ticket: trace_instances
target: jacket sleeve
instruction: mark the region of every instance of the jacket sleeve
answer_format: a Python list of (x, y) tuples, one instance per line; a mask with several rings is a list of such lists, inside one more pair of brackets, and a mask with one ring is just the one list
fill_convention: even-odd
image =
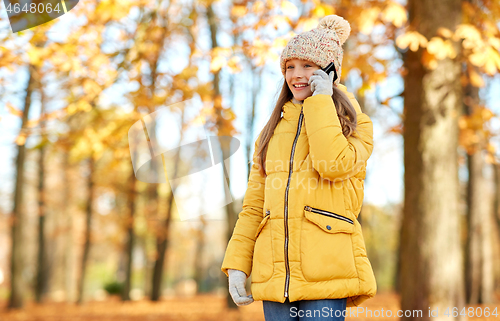
[(334, 103), (330, 96), (325, 94), (320, 94), (306, 98), (303, 104), (303, 110), (309, 145), (309, 152), (313, 167), (319, 174), (322, 178), (334, 181), (348, 179), (353, 176), (366, 167), (366, 163), (372, 152), (373, 148), (373, 126), (372, 122), (368, 116), (362, 112), (352, 93), (346, 93), (357, 112), (357, 129), (359, 133), (354, 132), (351, 136), (347, 138), (343, 135), (341, 126)]
[(250, 173), (246, 191), (243, 202), (242, 210), (239, 214), (230, 240), (227, 246), (221, 269), (228, 277), (227, 269), (235, 269), (245, 272), (248, 278), (251, 272), (256, 231), (263, 218), (263, 213), (265, 186), (265, 178), (259, 172), (260, 164), (258, 164), (256, 159), (260, 134), (255, 143), (255, 150), (253, 156), (253, 162)]

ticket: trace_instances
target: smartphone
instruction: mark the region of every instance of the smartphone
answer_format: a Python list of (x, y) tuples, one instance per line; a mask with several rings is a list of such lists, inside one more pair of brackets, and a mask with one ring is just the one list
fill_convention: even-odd
[(329, 65), (322, 69), (324, 71), (329, 75), (329, 74), (333, 69), (334, 73), (334, 77), (333, 82), (335, 82), (338, 77), (335, 67), (334, 63), (332, 61)]

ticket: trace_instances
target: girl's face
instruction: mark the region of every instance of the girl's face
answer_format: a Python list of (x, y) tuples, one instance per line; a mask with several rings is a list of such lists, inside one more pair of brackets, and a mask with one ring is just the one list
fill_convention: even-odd
[[(288, 86), (293, 94), (294, 98), (299, 101), (302, 101), (313, 94), (308, 83), (309, 79), (313, 74), (315, 70), (322, 69), (314, 63), (307, 60), (297, 59), (292, 59), (288, 61), (287, 60), (285, 68), (286, 68), (285, 77)], [(296, 85), (306, 85), (301, 87), (296, 87)]]

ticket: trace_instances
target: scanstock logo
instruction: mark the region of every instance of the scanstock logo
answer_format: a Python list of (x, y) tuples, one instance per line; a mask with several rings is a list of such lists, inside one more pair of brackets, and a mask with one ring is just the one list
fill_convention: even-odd
[[(233, 201), (229, 188), (230, 184), (227, 167), (240, 149), (240, 141), (234, 137), (210, 135), (203, 113), (211, 108), (196, 108), (202, 104), (197, 103), (193, 98), (161, 108), (154, 112), (144, 116), (132, 125), (128, 132), (129, 149), (135, 176), (140, 181), (153, 184), (162, 183), (168, 183), (170, 187), (168, 193), (172, 193), (174, 198), (174, 206), (181, 221), (193, 219), (205, 214), (204, 219), (223, 219), (224, 212), (220, 209)], [(222, 145), (228, 152), (224, 158)]]
[(75, 7), (80, 0), (3, 0), (10, 23), (11, 28), (14, 33), (35, 27), (55, 19), (65, 14)]

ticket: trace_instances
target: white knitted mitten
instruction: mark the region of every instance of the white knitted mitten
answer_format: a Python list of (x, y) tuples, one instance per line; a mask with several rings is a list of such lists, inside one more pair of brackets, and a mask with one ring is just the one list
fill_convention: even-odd
[(311, 91), (313, 92), (313, 96), (319, 94), (325, 94), (330, 96), (333, 95), (333, 90), (332, 86), (333, 86), (334, 71), (331, 71), (329, 75), (324, 71), (319, 69), (314, 71), (312, 76), (309, 79), (309, 83), (311, 87)]
[(245, 272), (238, 270), (232, 269), (228, 269), (229, 279), (229, 291), (232, 298), (236, 305), (240, 306), (247, 305), (254, 302), (252, 295), (247, 296), (247, 293), (245, 288), (245, 284), (247, 277)]

